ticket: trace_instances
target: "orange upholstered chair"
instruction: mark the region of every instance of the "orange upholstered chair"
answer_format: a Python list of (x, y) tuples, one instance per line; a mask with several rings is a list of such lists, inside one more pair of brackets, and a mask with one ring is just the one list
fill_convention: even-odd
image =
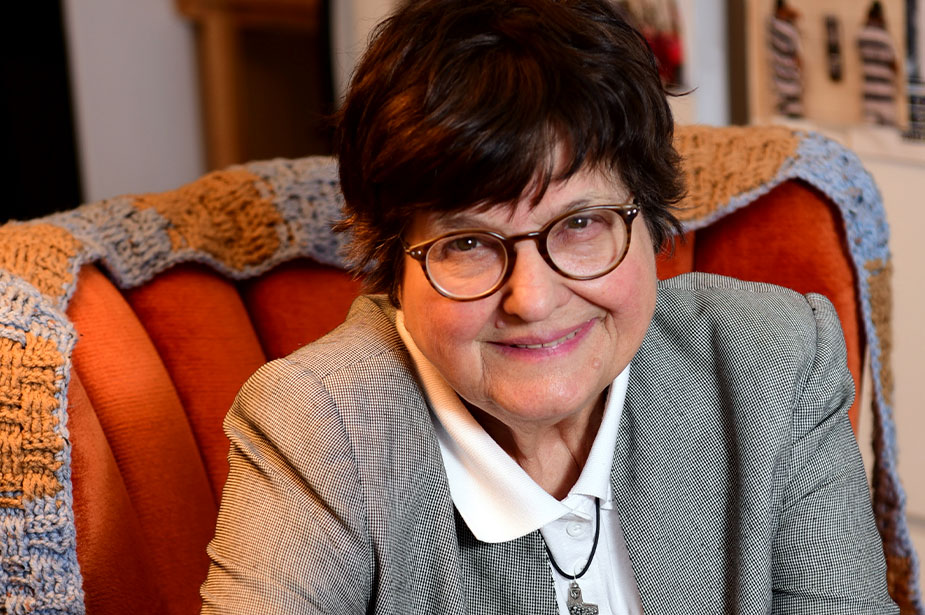
[[(151, 613), (185, 615), (199, 612), (198, 590), (208, 568), (206, 554), (227, 469), (222, 420), (239, 387), (264, 361), (287, 354), (339, 324), (361, 286), (336, 265), (338, 241), (326, 230), (340, 203), (333, 162), (320, 159), (255, 163), (211, 174), (175, 192), (113, 199), (40, 220), (0, 226), (0, 367), (13, 375), (0, 377), (0, 496), (0, 518), (20, 523), (0, 541), (2, 553), (17, 553), (15, 576), (6, 563), (0, 576), (0, 613), (22, 603), (54, 612), (103, 615)], [(682, 214), (691, 229), (672, 255), (659, 256), (660, 277), (697, 269), (823, 293), (835, 303), (846, 334), (850, 369), (858, 383), (865, 352), (873, 352), (880, 415), (888, 401), (879, 370), (889, 369), (877, 332), (889, 310), (876, 302), (887, 281), (888, 252), (877, 252), (883, 228), (877, 229), (879, 198), (868, 176), (842, 172), (857, 161), (831, 142), (782, 129), (679, 129), (678, 146), (685, 158), (691, 193)], [(895, 597), (908, 600), (910, 555), (896, 535), (881, 524)], [(888, 501), (876, 514), (891, 524), (902, 521), (902, 508)], [(876, 454), (889, 461), (893, 452), (888, 441)], [(870, 410), (854, 405), (851, 417)]]

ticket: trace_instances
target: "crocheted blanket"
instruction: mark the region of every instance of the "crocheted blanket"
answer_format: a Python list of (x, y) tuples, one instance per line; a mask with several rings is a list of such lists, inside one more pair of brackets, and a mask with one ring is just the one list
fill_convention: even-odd
[[(284, 261), (305, 256), (327, 264), (342, 265), (343, 237), (330, 233), (330, 221), (338, 217), (342, 203), (334, 160), (319, 157), (256, 162), (212, 173), (178, 190), (157, 195), (122, 196), (28, 222), (12, 222), (0, 228), (0, 613), (80, 614), (84, 611), (73, 518), (67, 397), (72, 352), (78, 336), (65, 311), (77, 285), (77, 272), (86, 263), (95, 262), (123, 289), (137, 286), (179, 262), (202, 261), (235, 280), (256, 276)], [(888, 232), (879, 192), (855, 155), (820, 135), (781, 128), (727, 128), (685, 127), (677, 129), (677, 146), (684, 158), (689, 192), (681, 215), (687, 229), (697, 229), (744, 206), (788, 179), (799, 178), (826, 194), (840, 210), (856, 277), (873, 381), (874, 446), (873, 503), (887, 558), (889, 589), (905, 613), (924, 612), (917, 584), (918, 565), (905, 522), (905, 497), (897, 475), (889, 357), (890, 271)], [(719, 174), (717, 160), (734, 159)]]

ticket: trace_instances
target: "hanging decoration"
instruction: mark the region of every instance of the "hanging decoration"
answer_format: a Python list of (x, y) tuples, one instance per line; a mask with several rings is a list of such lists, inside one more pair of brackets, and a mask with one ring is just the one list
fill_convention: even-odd
[(776, 99), (776, 111), (781, 115), (793, 118), (799, 118), (804, 116), (802, 54), (798, 25), (799, 13), (784, 0), (777, 0), (774, 13), (770, 17), (768, 27), (768, 44), (770, 57), (772, 84)]
[(617, 3), (645, 37), (658, 61), (659, 72), (663, 82), (668, 88), (684, 86), (684, 58), (679, 9), (675, 0), (622, 0)]
[(830, 80), (834, 82), (841, 82), (843, 77), (843, 61), (841, 45), (840, 22), (837, 16), (833, 15), (828, 15), (824, 17), (826, 33), (826, 50), (828, 73)]
[(865, 123), (893, 126), (898, 124), (898, 87), (897, 83), (898, 65), (896, 49), (886, 27), (886, 22), (882, 2), (875, 0), (869, 7), (865, 24), (860, 29), (857, 39), (861, 62), (862, 78), (862, 116)]
[(906, 0), (907, 38), (907, 72), (908, 78), (907, 87), (909, 110), (909, 126), (904, 136), (909, 139), (920, 140), (925, 140), (925, 11), (921, 4), (922, 0)]

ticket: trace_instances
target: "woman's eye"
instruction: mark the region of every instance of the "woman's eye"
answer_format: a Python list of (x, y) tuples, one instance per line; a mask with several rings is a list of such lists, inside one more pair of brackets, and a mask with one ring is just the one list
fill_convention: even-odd
[(462, 237), (456, 238), (449, 242), (449, 249), (453, 251), (463, 252), (470, 251), (479, 247), (482, 245), (480, 240), (476, 237), (472, 236)]
[(562, 224), (562, 228), (567, 231), (584, 231), (589, 229), (602, 228), (607, 226), (609, 221), (606, 216), (599, 213), (585, 213), (575, 215), (564, 220)]
[(566, 227), (569, 229), (583, 229), (591, 224), (591, 219), (586, 216), (574, 216), (566, 220)]

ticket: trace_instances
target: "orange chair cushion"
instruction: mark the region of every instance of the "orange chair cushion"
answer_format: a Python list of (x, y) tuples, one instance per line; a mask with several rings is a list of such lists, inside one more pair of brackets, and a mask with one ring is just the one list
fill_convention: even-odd
[(352, 302), (361, 292), (361, 283), (343, 270), (318, 264), (305, 258), (284, 264), (257, 278), (243, 282), (240, 287), (242, 296), (267, 357), (271, 359), (281, 357), (327, 333), (343, 321)]
[(154, 612), (166, 612), (165, 598), (154, 585), (155, 576), (143, 549), (138, 548), (145, 543), (140, 521), (109, 443), (79, 377), (73, 373), (69, 384), (68, 432), (73, 445), (71, 461), (74, 509), (78, 543), (77, 555), (82, 574), (87, 613), (132, 613), (140, 603), (146, 605)]
[[(114, 544), (129, 540), (130, 559), (117, 565), (136, 568), (149, 567), (167, 614), (196, 613), (199, 604), (198, 583), (190, 580), (204, 578), (209, 563), (204, 549), (212, 535), (217, 508), (197, 445), (177, 392), (152, 342), (122, 295), (94, 265), (81, 269), (79, 282), (68, 312), (80, 335), (72, 356), (74, 370), (98, 419), (127, 492), (139, 530), (136, 535), (114, 535)], [(78, 538), (78, 557), (111, 557), (107, 552), (91, 555), (92, 546), (83, 543), (83, 536), (93, 536), (97, 515), (128, 515), (123, 507), (103, 514), (112, 505), (110, 492), (84, 492), (86, 499), (75, 499), (75, 525)], [(83, 446), (80, 431), (73, 433), (75, 450)], [(102, 445), (91, 429), (88, 442), (91, 447)]]
[(143, 285), (124, 293), (132, 309), (151, 340), (174, 386), (190, 426), (210, 480), (214, 499), (217, 505), (228, 471), (227, 459), (228, 443), (222, 428), (222, 422), (238, 391), (249, 376), (267, 361), (235, 284), (202, 265), (186, 264), (172, 268)]

